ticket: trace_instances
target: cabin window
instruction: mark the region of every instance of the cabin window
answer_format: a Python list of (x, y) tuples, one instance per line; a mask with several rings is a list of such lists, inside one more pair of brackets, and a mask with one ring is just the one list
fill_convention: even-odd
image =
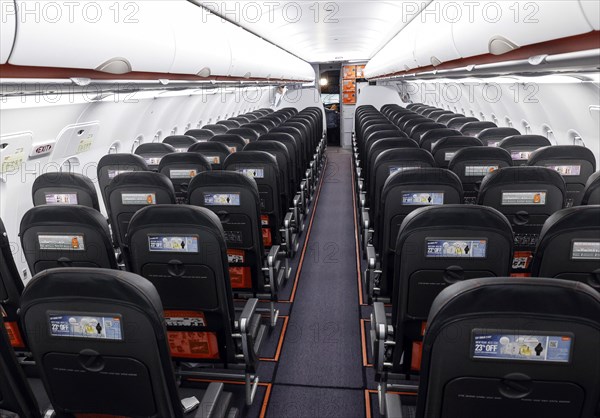
[(155, 143), (161, 142), (160, 141), (162, 135), (162, 131), (158, 130), (160, 131), (157, 131), (153, 138), (152, 142)]
[(120, 148), (120, 142), (116, 141), (118, 142), (114, 142), (110, 147), (108, 151), (108, 154), (116, 154), (119, 152)]
[(171, 130), (171, 134), (170, 134), (171, 136), (176, 135), (178, 131), (178, 127), (176, 126)]
[(480, 120), (482, 121), (486, 121), (486, 117), (484, 113), (482, 112), (480, 112)]
[(513, 123), (511, 119), (508, 117), (506, 117), (505, 120), (506, 126), (513, 128), (511, 127), (513, 127)]
[(527, 135), (531, 134), (532, 130), (531, 125), (525, 120), (522, 121), (523, 131), (525, 135)]
[(138, 146), (142, 144), (144, 142), (143, 140), (143, 136), (140, 135), (134, 139), (131, 150), (131, 153), (134, 153)]
[(569, 134), (569, 139), (572, 144), (572, 145), (581, 146), (585, 147), (585, 142), (582, 137), (579, 133), (573, 130), (570, 130), (568, 136)]
[(491, 117), (493, 122), (497, 125), (498, 125), (499, 121), (496, 115), (494, 114), (492, 114)]

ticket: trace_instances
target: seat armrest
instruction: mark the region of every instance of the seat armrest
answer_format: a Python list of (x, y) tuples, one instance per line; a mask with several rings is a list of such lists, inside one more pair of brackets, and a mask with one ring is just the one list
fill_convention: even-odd
[(250, 323), (251, 319), (257, 309), (258, 301), (260, 301), (256, 298), (252, 298), (247, 301), (241, 314), (239, 318), (239, 323), (240, 333), (244, 334), (250, 331)]
[(367, 252), (366, 256), (368, 265), (368, 268), (373, 269), (377, 268), (377, 256), (376, 251), (373, 245), (368, 245), (367, 248)]

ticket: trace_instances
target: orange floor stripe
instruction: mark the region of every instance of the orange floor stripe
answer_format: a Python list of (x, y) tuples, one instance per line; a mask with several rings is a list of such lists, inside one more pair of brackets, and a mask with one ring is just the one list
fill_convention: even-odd
[(323, 169), (323, 174), (321, 178), (313, 206), (311, 217), (308, 227), (303, 248), (301, 253), (301, 257), (299, 261), (294, 284), (289, 302), (293, 302), (295, 298), (296, 290), (297, 292), (298, 280), (301, 273), (306, 251), (308, 244), (310, 236), (315, 215), (317, 210), (318, 202), (320, 195), (323, 183), (325, 177), (324, 173), (325, 173), (328, 165), (327, 161)]
[(280, 316), (284, 321), (281, 333), (279, 338), (278, 345), (276, 350), (275, 357), (271, 358), (259, 358), (260, 361), (278, 362), (280, 357), (282, 347), (285, 337), (289, 320), (289, 316)]
[(360, 320), (361, 338), (362, 351), (363, 365), (365, 367), (371, 367), (374, 365), (368, 362), (368, 353), (366, 344), (367, 344), (366, 338), (365, 325), (366, 322), (371, 322), (368, 320), (362, 319)]
[(260, 418), (264, 418), (265, 417), (269, 402), (272, 388), (272, 384), (268, 384), (265, 395), (263, 400), (262, 407), (260, 413)]
[(363, 289), (362, 282), (363, 280), (360, 259), (361, 260), (360, 246), (359, 235), (358, 231), (359, 231), (357, 215), (357, 211), (355, 182), (354, 162), (351, 160), (352, 183), (353, 212), (354, 217), (355, 241), (356, 254), (357, 274), (358, 283), (359, 299), (359, 306), (365, 306), (363, 298)]

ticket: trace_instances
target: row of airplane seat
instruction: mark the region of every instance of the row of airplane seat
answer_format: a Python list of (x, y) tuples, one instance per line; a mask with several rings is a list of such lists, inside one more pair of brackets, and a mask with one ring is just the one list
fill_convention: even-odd
[(502, 278), (493, 283), (511, 282), (506, 277), (556, 278), (589, 285), (600, 293), (598, 258), (600, 254), (600, 172), (596, 172), (596, 158), (588, 148), (577, 146), (554, 146), (544, 137), (521, 134), (513, 128), (506, 128), (444, 110), (417, 104), (404, 108), (398, 105), (385, 105), (379, 110), (368, 104), (357, 109), (354, 143), (355, 183), (357, 210), (361, 220), (362, 253), (366, 263), (363, 284), (368, 302), (374, 307), (371, 319), (371, 340), (376, 382), (379, 388), (380, 408), (385, 404), (387, 381), (393, 376), (417, 376), (422, 372), (423, 356), (425, 330), (429, 330), (434, 300), (453, 285), (493, 277)]
[[(125, 384), (118, 374), (104, 379), (101, 399), (115, 399), (115, 410), (139, 417), (149, 399), (155, 399), (158, 416), (183, 416), (185, 410), (171, 404), (177, 394), (157, 392), (152, 387), (166, 378), (169, 393), (175, 385), (172, 368), (180, 375), (202, 376), (202, 368), (210, 367), (209, 376), (219, 370), (240, 375), (246, 386), (246, 405), (252, 404), (258, 385), (258, 351), (267, 332), (259, 311), (259, 299), (268, 302), (268, 327), (275, 327), (279, 313), (275, 304), (290, 273), (289, 262), (296, 254), (298, 239), (326, 162), (322, 111), (315, 107), (299, 111), (289, 108), (276, 111), (262, 110), (189, 132), (186, 136), (166, 137), (163, 143), (141, 144), (134, 154), (110, 154), (103, 157), (97, 166), (99, 187), (109, 218), (104, 217), (94, 182), (76, 173), (46, 173), (36, 178), (32, 190), (33, 207), (22, 217), (19, 235), (25, 258), (33, 278), (24, 289), (9, 248), (3, 244), (0, 295), (3, 308), (2, 338), (18, 352), (32, 352), (36, 362), (51, 352), (51, 343), (33, 330), (41, 320), (39, 308), (52, 310), (52, 332), (61, 333), (60, 314), (80, 310), (81, 303), (95, 312), (114, 312), (102, 333), (109, 339), (123, 343), (123, 335), (137, 332), (139, 337), (109, 349), (112, 355), (128, 352), (127, 364), (115, 368), (129, 367), (136, 378)], [(49, 370), (42, 377), (49, 386), (62, 389), (52, 400), (78, 411), (77, 396), (78, 378)], [(81, 359), (76, 342), (64, 342), (58, 362), (65, 368)], [(124, 384), (140, 389), (123, 409)], [(155, 369), (136, 372), (136, 358), (153, 361)], [(234, 309), (234, 299), (246, 301), (242, 309)], [(214, 393), (223, 393), (222, 384), (213, 384)], [(27, 388), (22, 387), (24, 404), (28, 403)], [(167, 340), (160, 329), (163, 321), (166, 325)], [(153, 351), (145, 347), (155, 341), (158, 347)], [(232, 416), (226, 410), (214, 416)], [(2, 222), (2, 238), (8, 242)]]

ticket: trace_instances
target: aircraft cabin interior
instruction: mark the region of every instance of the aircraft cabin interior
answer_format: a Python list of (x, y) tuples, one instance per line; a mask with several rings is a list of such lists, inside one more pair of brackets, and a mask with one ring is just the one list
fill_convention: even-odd
[(0, 418), (600, 418), (600, 2), (596, 0), (394, 0), (390, 1), (0, 0)]

